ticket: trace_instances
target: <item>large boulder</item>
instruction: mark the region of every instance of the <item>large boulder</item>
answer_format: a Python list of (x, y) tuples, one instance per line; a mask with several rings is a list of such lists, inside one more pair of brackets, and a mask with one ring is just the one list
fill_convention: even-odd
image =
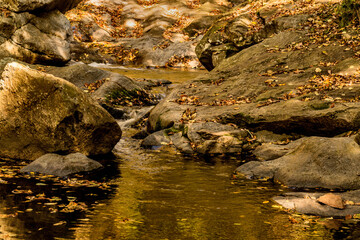
[(249, 9), (245, 8), (238, 10), (240, 16), (223, 18), (214, 24), (207, 32), (196, 47), (196, 53), (200, 61), (206, 69), (210, 71), (220, 64), (225, 59), (237, 53), (242, 50), (258, 43), (278, 32), (288, 29), (293, 29), (299, 27), (299, 24), (305, 23), (309, 15), (298, 15), (282, 17), (273, 19), (281, 9), (274, 9), (271, 7), (266, 6), (259, 9), (257, 18), (247, 12)]
[(102, 164), (89, 158), (83, 154), (79, 153), (74, 153), (64, 156), (52, 153), (50, 153), (42, 156), (20, 170), (21, 172), (28, 173), (32, 172), (61, 177), (65, 177), (77, 173), (88, 172), (96, 170), (103, 168)]
[(250, 178), (261, 179), (270, 179), (281, 182), (289, 187), (306, 188), (346, 189), (360, 189), (360, 146), (351, 138), (344, 137), (339, 138), (310, 137), (302, 141), (300, 145), (291, 152), (275, 160), (264, 162), (251, 161), (241, 166), (236, 170), (239, 174)]
[(48, 67), (44, 70), (48, 73), (60, 78), (62, 78), (72, 83), (78, 87), (85, 90), (89, 90), (89, 87), (85, 87), (91, 85), (95, 88), (89, 91), (96, 99), (105, 99), (107, 96), (115, 91), (128, 91), (141, 90), (142, 88), (133, 80), (127, 77), (120, 74), (104, 70), (81, 63), (77, 63), (69, 66), (59, 67)]
[[(195, 121), (216, 121), (224, 124), (231, 123), (243, 128), (253, 131), (269, 130), (275, 133), (299, 134), (304, 135), (336, 136), (347, 131), (360, 129), (359, 112), (360, 104), (357, 99), (357, 95), (360, 85), (351, 79), (356, 76), (350, 74), (350, 69), (357, 69), (360, 65), (360, 61), (353, 58), (354, 52), (341, 45), (331, 45), (320, 48), (316, 45), (309, 47), (302, 46), (302, 42), (309, 41), (308, 37), (301, 32), (291, 31), (285, 31), (274, 35), (257, 44), (243, 50), (231, 57), (224, 60), (214, 70), (176, 88), (161, 102), (153, 109), (149, 117), (149, 130), (153, 131), (170, 127), (181, 120), (182, 114), (188, 107), (197, 113)], [(327, 79), (332, 85), (327, 86), (323, 79)]]
[(67, 63), (70, 59), (70, 46), (69, 42), (72, 36), (72, 33), (70, 23), (64, 15), (57, 10), (35, 15), (27, 12), (16, 13), (12, 12), (0, 16), (0, 24), (1, 28), (0, 35), (0, 58), (12, 57), (28, 63), (40, 63), (52, 65), (59, 65)]
[(66, 153), (78, 152), (88, 155), (106, 154), (111, 151), (122, 135), (120, 128), (113, 118), (88, 95), (67, 81), (39, 71), (31, 69), (18, 63), (9, 63), (3, 71), (0, 94), (0, 156), (17, 159), (26, 159), (33, 160), (47, 153), (57, 152)]
[(2, 7), (14, 12), (21, 12), (42, 11), (47, 11), (58, 10), (62, 12), (65, 12), (77, 6), (81, 1), (82, 0), (65, 0), (67, 1), (61, 0), (1, 0), (0, 5), (0, 7)]

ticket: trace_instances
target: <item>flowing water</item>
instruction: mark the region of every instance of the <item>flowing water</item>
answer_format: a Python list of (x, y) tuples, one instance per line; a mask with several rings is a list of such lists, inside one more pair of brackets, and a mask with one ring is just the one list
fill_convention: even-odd
[(102, 172), (89, 176), (67, 179), (59, 179), (48, 176), (24, 176), (18, 174), (18, 166), (3, 161), (0, 176), (0, 239), (86, 239), (165, 240), (192, 240), (293, 239), (358, 239), (360, 227), (355, 224), (348, 225), (341, 220), (299, 216), (287, 212), (274, 203), (270, 198), (289, 190), (279, 185), (243, 179), (237, 181), (233, 177), (233, 170), (244, 161), (240, 157), (224, 158), (217, 157), (205, 158), (187, 157), (177, 153), (171, 146), (155, 150), (147, 150), (139, 147), (139, 141), (130, 137), (136, 130), (126, 129), (122, 139), (115, 148), (113, 159), (100, 159), (106, 166)]

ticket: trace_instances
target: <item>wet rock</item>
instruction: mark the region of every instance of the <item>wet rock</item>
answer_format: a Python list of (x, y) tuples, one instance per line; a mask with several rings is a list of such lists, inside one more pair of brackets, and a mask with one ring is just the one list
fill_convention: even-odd
[(92, 171), (97, 170), (104, 167), (99, 162), (95, 161), (80, 153), (74, 153), (64, 156), (56, 154), (50, 153), (42, 156), (20, 170), (20, 172), (27, 173), (33, 172), (48, 175), (52, 175), (60, 177), (65, 177), (77, 173), (88, 172)]
[(187, 137), (193, 142), (197, 144), (199, 144), (205, 140), (205, 139), (210, 140), (211, 136), (215, 134), (221, 132), (230, 131), (234, 131), (238, 130), (235, 127), (218, 123), (212, 122), (204, 122), (202, 123), (192, 123), (188, 124)]
[(170, 139), (173, 145), (181, 152), (187, 154), (193, 154), (194, 152), (191, 146), (189, 139), (183, 136), (182, 132), (179, 132), (172, 135), (170, 135)]
[(149, 148), (149, 147), (166, 145), (170, 144), (170, 139), (167, 135), (164, 130), (162, 130), (151, 134), (148, 136), (142, 141), (141, 146)]
[(245, 138), (249, 136), (249, 131), (242, 129), (236, 129), (235, 127), (228, 125), (224, 125), (219, 123), (209, 122), (203, 123), (190, 123), (187, 128), (187, 136), (191, 142), (195, 143), (196, 147), (196, 151), (202, 154), (214, 154), (237, 153), (241, 153)]
[(9, 0), (2, 0), (0, 4), (0, 6), (14, 12), (22, 12), (43, 11), (47, 11), (58, 10), (62, 12), (65, 12), (77, 6), (81, 1), (82, 0), (68, 0), (66, 1), (60, 0)]
[[(360, 206), (352, 204), (346, 206), (345, 208), (341, 209), (322, 204), (319, 203), (316, 199), (320, 197), (324, 193), (299, 193), (287, 193), (281, 196), (274, 197), (273, 199), (279, 204), (288, 209), (292, 209), (299, 213), (304, 214), (314, 215), (326, 217), (344, 217), (348, 215), (360, 214)], [(351, 191), (344, 193), (339, 193), (335, 194), (343, 198), (347, 202), (351, 202), (355, 203), (358, 202), (358, 197), (351, 197), (351, 195), (358, 195), (359, 191)]]
[(106, 110), (107, 110), (108, 113), (110, 113), (110, 115), (116, 119), (120, 119), (123, 118), (126, 112), (122, 109), (116, 108), (104, 103), (102, 103), (101, 106)]
[(18, 63), (9, 63), (2, 74), (3, 86), (0, 92), (0, 133), (0, 156), (9, 158), (33, 160), (49, 152), (60, 152), (65, 153), (80, 152), (86, 155), (96, 155), (109, 153), (121, 137), (121, 129), (115, 121), (105, 110), (86, 94), (75, 86), (67, 81), (39, 71), (31, 69)]
[(137, 139), (145, 139), (148, 135), (149, 137), (149, 134), (146, 129), (147, 128), (144, 128), (142, 129), (138, 132), (133, 135), (132, 138)]
[(238, 173), (250, 178), (269, 178), (281, 182), (289, 187), (306, 188), (346, 189), (356, 189), (360, 188), (360, 147), (352, 138), (332, 138), (310, 137), (305, 140), (296, 148), (291, 152), (275, 160), (264, 162), (250, 162), (240, 166), (237, 170)]
[(215, 140), (206, 140), (201, 144), (197, 147), (197, 152), (201, 153), (202, 154), (213, 154), (242, 153), (243, 141), (231, 136), (222, 136)]
[(70, 59), (70, 45), (69, 43), (72, 36), (70, 23), (64, 15), (57, 10), (47, 12), (34, 14), (26, 12), (3, 14), (0, 18), (0, 24), (1, 28), (0, 35), (0, 57), (12, 57), (28, 63), (40, 63), (52, 65), (59, 65), (67, 63)]
[(123, 117), (123, 120), (118, 122), (122, 129), (123, 128), (128, 128), (137, 124), (147, 117), (149, 113), (153, 108), (153, 106), (148, 106), (150, 107), (132, 108), (124, 109), (125, 113), (126, 112)]
[(338, 195), (331, 193), (329, 193), (322, 196), (317, 199), (318, 202), (329, 206), (335, 208), (340, 209), (344, 209), (345, 207), (342, 199), (340, 195)]

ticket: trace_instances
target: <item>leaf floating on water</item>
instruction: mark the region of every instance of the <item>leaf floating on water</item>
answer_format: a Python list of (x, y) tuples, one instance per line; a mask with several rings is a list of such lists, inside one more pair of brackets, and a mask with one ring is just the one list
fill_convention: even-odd
[(279, 205), (273, 205), (270, 207), (274, 208), (283, 209), (283, 206)]
[(48, 203), (44, 203), (44, 205), (49, 206), (53, 206), (58, 204), (55, 202), (50, 202)]
[(54, 226), (58, 226), (66, 224), (66, 221), (61, 221), (59, 222), (52, 225)]
[(11, 192), (14, 194), (31, 194), (34, 193), (30, 190), (25, 190), (15, 189)]
[(37, 186), (46, 186), (48, 184), (42, 183), (36, 183)]
[(80, 221), (90, 221), (90, 219), (88, 218), (84, 218), (86, 219), (77, 219)]
[(68, 201), (72, 202), (70, 201), (74, 201), (78, 198), (69, 196), (67, 197)]
[(289, 217), (289, 221), (293, 224), (299, 223), (298, 222), (294, 217), (290, 216)]

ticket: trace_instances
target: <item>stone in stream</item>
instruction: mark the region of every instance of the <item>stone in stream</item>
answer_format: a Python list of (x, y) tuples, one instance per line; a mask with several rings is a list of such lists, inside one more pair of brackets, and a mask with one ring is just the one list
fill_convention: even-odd
[(345, 208), (343, 201), (340, 195), (337, 195), (332, 193), (328, 193), (318, 198), (317, 201), (321, 203), (329, 206), (334, 208), (343, 209)]
[(289, 193), (284, 194), (273, 198), (274, 201), (286, 208), (294, 210), (299, 213), (304, 214), (314, 215), (326, 217), (343, 217), (360, 213), (360, 207), (358, 204), (360, 201), (359, 196), (359, 190), (342, 193), (336, 193), (337, 198), (344, 199), (346, 204), (336, 205), (343, 208), (334, 207), (324, 204), (319, 203), (318, 201), (325, 194), (323, 193), (295, 192)]
[(241, 166), (236, 170), (239, 174), (247, 177), (256, 179), (267, 178), (280, 182), (289, 187), (306, 188), (344, 189), (356, 189), (360, 188), (360, 146), (355, 142), (353, 138), (343, 137), (336, 138), (310, 137), (303, 140), (301, 144), (292, 151), (277, 159), (264, 162), (251, 161)]
[(155, 132), (148, 136), (142, 141), (141, 146), (149, 148), (149, 147), (166, 145), (170, 144), (170, 140), (169, 136), (165, 133), (165, 129), (161, 131)]
[(170, 136), (171, 141), (174, 146), (181, 152), (185, 154), (193, 154), (194, 152), (189, 140), (189, 139), (183, 136), (182, 132), (178, 132), (171, 135)]
[(78, 152), (88, 155), (96, 155), (109, 153), (121, 137), (121, 129), (113, 117), (94, 100), (81, 90), (67, 81), (14, 62), (7, 65), (2, 75), (2, 87), (0, 91), (0, 156), (15, 159), (22, 159), (33, 160), (47, 153), (58, 152), (67, 153)]
[(48, 175), (52, 175), (60, 177), (65, 177), (77, 173), (88, 172), (96, 170), (103, 168), (102, 164), (87, 157), (83, 154), (79, 153), (74, 153), (64, 156), (58, 154), (50, 153), (42, 156), (20, 170), (20, 172), (27, 173), (33, 172)]

